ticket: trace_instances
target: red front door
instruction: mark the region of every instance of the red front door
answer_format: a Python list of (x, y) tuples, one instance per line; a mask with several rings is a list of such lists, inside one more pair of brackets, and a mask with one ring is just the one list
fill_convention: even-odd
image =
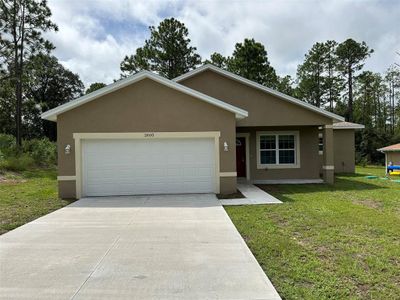
[(236, 155), (237, 173), (237, 177), (246, 177), (246, 139), (243, 137), (238, 137), (240, 138), (236, 138)]

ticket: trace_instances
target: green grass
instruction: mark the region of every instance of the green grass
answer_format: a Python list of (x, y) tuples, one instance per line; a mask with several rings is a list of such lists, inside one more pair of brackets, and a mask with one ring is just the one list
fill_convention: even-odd
[[(384, 170), (380, 167), (359, 167), (356, 174), (337, 176), (335, 186), (323, 185), (291, 185), (261, 186), (285, 203), (278, 205), (242, 206), (226, 207), (228, 213), (263, 268), (283, 298), (290, 299), (400, 299), (400, 183), (378, 179), (365, 179), (366, 175), (384, 175)], [(72, 201), (60, 200), (57, 195), (56, 169), (42, 169), (16, 174), (10, 173), (0, 175), (0, 234), (8, 231), (64, 206)]]
[(56, 169), (38, 169), (19, 173), (10, 173), (0, 174), (0, 234), (1, 234), (20, 226), (37, 218), (71, 203), (71, 201), (58, 199), (57, 190)]
[(335, 185), (289, 185), (259, 186), (285, 202), (277, 205), (239, 206), (225, 208), (234, 223), (244, 238), (260, 264), (275, 286), (283, 299), (400, 299), (400, 183), (378, 179), (365, 179), (366, 175), (384, 175), (383, 167), (359, 167), (356, 174), (337, 176)]

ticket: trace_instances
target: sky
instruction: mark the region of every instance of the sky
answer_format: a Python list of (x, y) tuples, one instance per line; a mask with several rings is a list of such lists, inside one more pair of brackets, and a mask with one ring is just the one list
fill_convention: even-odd
[(304, 56), (314, 43), (332, 39), (341, 42), (348, 38), (366, 42), (375, 51), (365, 64), (365, 69), (377, 72), (383, 72), (395, 62), (400, 63), (400, 56), (395, 53), (400, 51), (400, 0), (373, 1), (365, 0), (342, 1), (336, 0), (325, 1), (305, 0), (207, 0), (178, 0), (172, 1), (160, 0), (50, 0), (48, 4), (53, 13), (52, 20), (59, 26), (59, 31), (44, 34), (56, 47), (54, 54), (64, 66), (80, 76), (85, 85), (95, 82), (111, 83), (120, 77), (120, 63), (125, 55), (133, 54), (137, 48), (143, 45), (145, 39), (149, 37), (148, 26), (156, 26), (165, 18), (174, 17), (185, 24), (189, 31), (189, 37), (203, 59), (209, 58), (211, 53), (218, 52), (227, 56), (232, 54), (235, 43), (241, 42), (246, 38), (253, 38), (265, 45), (271, 64), (281, 76), (288, 75), (295, 76), (297, 67), (303, 60)]

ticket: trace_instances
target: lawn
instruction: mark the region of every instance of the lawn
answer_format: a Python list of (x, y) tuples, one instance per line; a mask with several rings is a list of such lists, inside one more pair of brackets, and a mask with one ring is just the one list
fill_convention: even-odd
[(400, 299), (400, 183), (377, 179), (365, 179), (366, 175), (384, 175), (384, 168), (370, 167), (358, 167), (357, 174), (337, 176), (335, 185), (291, 185), (259, 186), (284, 202), (284, 204), (251, 206), (234, 206), (225, 208), (234, 223), (244, 238), (260, 264), (275, 286), (283, 299)]
[[(311, 185), (290, 185), (260, 186), (285, 203), (276, 205), (242, 206), (226, 207), (226, 210), (283, 299), (400, 299), (400, 183), (376, 179), (365, 179), (366, 175), (383, 175), (383, 168), (368, 167), (357, 169), (357, 174), (337, 176), (335, 186), (321, 184)], [(57, 195), (56, 169), (43, 169), (15, 174), (9, 173), (0, 175), (0, 235), (70, 203), (72, 201), (60, 200)]]
[(10, 173), (0, 174), (0, 234), (1, 234), (20, 226), (37, 218), (71, 203), (71, 201), (58, 199), (57, 190), (56, 169), (38, 169), (19, 173)]

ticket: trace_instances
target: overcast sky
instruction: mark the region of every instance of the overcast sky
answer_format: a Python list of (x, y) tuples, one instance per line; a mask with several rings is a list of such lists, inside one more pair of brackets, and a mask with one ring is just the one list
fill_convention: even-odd
[(333, 39), (340, 42), (350, 37), (359, 41), (364, 41), (375, 51), (364, 67), (373, 71), (382, 72), (394, 62), (400, 62), (400, 56), (396, 55), (396, 51), (400, 51), (400, 0), (372, 1), (346, 1), (280, 0), (269, 1), (233, 0), (210, 1), (122, 0), (50, 0), (49, 5), (53, 14), (52, 20), (59, 26), (59, 32), (46, 34), (56, 47), (55, 54), (66, 67), (79, 74), (85, 85), (95, 82), (111, 83), (115, 79), (119, 78), (119, 64), (125, 55), (134, 53), (136, 48), (142, 46), (144, 41), (149, 35), (148, 25), (157, 25), (166, 17), (174, 17), (183, 22), (188, 27), (193, 46), (197, 47), (199, 53), (204, 59), (214, 52), (230, 55), (236, 42), (241, 42), (245, 38), (254, 38), (265, 45), (271, 63), (280, 75), (295, 75), (297, 65), (303, 61), (304, 55), (315, 42)]

